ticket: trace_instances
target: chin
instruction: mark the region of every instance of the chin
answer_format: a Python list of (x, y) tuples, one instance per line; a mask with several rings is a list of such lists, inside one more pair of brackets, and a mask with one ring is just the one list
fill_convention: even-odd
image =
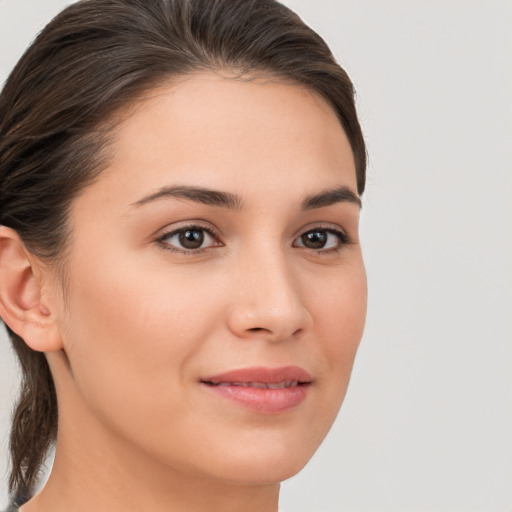
[(223, 456), (219, 458), (216, 457), (217, 461), (212, 460), (210, 468), (220, 479), (241, 485), (266, 485), (279, 483), (290, 478), (300, 472), (311, 458), (325, 436), (317, 436), (315, 440), (302, 436), (301, 440), (289, 435), (286, 439), (277, 437), (261, 435), (250, 444), (246, 443), (244, 447), (239, 445), (243, 443), (232, 443), (227, 449), (224, 445)]
[(217, 468), (216, 474), (223, 480), (238, 485), (244, 485), (248, 486), (259, 485), (271, 485), (280, 483), (292, 477), (301, 471), (312, 456), (299, 458), (290, 454), (289, 456), (267, 458), (259, 460), (250, 460), (245, 463), (235, 464), (229, 468)]

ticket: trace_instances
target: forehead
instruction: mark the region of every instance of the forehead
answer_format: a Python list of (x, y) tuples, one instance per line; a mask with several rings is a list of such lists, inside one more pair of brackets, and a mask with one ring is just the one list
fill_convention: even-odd
[(301, 196), (310, 192), (312, 187), (337, 186), (341, 183), (356, 189), (355, 165), (349, 142), (333, 109), (317, 94), (296, 84), (268, 79), (241, 80), (209, 73), (186, 77), (179, 81), (151, 90), (127, 112), (124, 119), (116, 128), (111, 148), (112, 163), (99, 181), (116, 187), (117, 195), (126, 192), (127, 196), (174, 184), (192, 184), (217, 189), (231, 190), (239, 194), (259, 192), (269, 193), (276, 187), (285, 187), (291, 194), (294, 187)]

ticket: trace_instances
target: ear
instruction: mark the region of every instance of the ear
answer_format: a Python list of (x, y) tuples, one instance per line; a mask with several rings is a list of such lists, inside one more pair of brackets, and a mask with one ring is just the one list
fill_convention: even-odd
[(42, 352), (56, 351), (62, 349), (62, 342), (56, 319), (51, 296), (42, 284), (52, 281), (44, 278), (47, 273), (49, 278), (50, 271), (32, 254), (28, 250), (15, 230), (0, 225), (0, 316), (9, 327), (24, 340), (27, 345), (34, 350)]

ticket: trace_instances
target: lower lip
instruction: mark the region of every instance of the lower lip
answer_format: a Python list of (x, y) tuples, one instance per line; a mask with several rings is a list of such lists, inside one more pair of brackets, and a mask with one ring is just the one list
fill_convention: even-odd
[(268, 389), (240, 386), (219, 386), (204, 384), (202, 385), (219, 396), (234, 401), (240, 405), (259, 413), (266, 414), (276, 414), (284, 412), (296, 407), (303, 402), (306, 397), (310, 384), (304, 384), (292, 387), (277, 389)]

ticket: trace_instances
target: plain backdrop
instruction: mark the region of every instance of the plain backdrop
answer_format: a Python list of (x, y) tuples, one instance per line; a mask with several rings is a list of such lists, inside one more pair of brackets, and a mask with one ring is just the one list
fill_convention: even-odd
[[(512, 81), (512, 2), (501, 0), (287, 0), (288, 4), (324, 37), (355, 83), (359, 110), (368, 145), (370, 164), (362, 218), (362, 234), (369, 281), (368, 321), (345, 404), (326, 441), (303, 472), (283, 485), (281, 512), (512, 512)], [(0, 82), (5, 78), (29, 42), (50, 18), (69, 2), (65, 0), (0, 0)], [(6, 473), (6, 445), (9, 416), (17, 383), (17, 370), (3, 331), (0, 335), (0, 477)], [(5, 478), (0, 478), (0, 507), (7, 503)]]

